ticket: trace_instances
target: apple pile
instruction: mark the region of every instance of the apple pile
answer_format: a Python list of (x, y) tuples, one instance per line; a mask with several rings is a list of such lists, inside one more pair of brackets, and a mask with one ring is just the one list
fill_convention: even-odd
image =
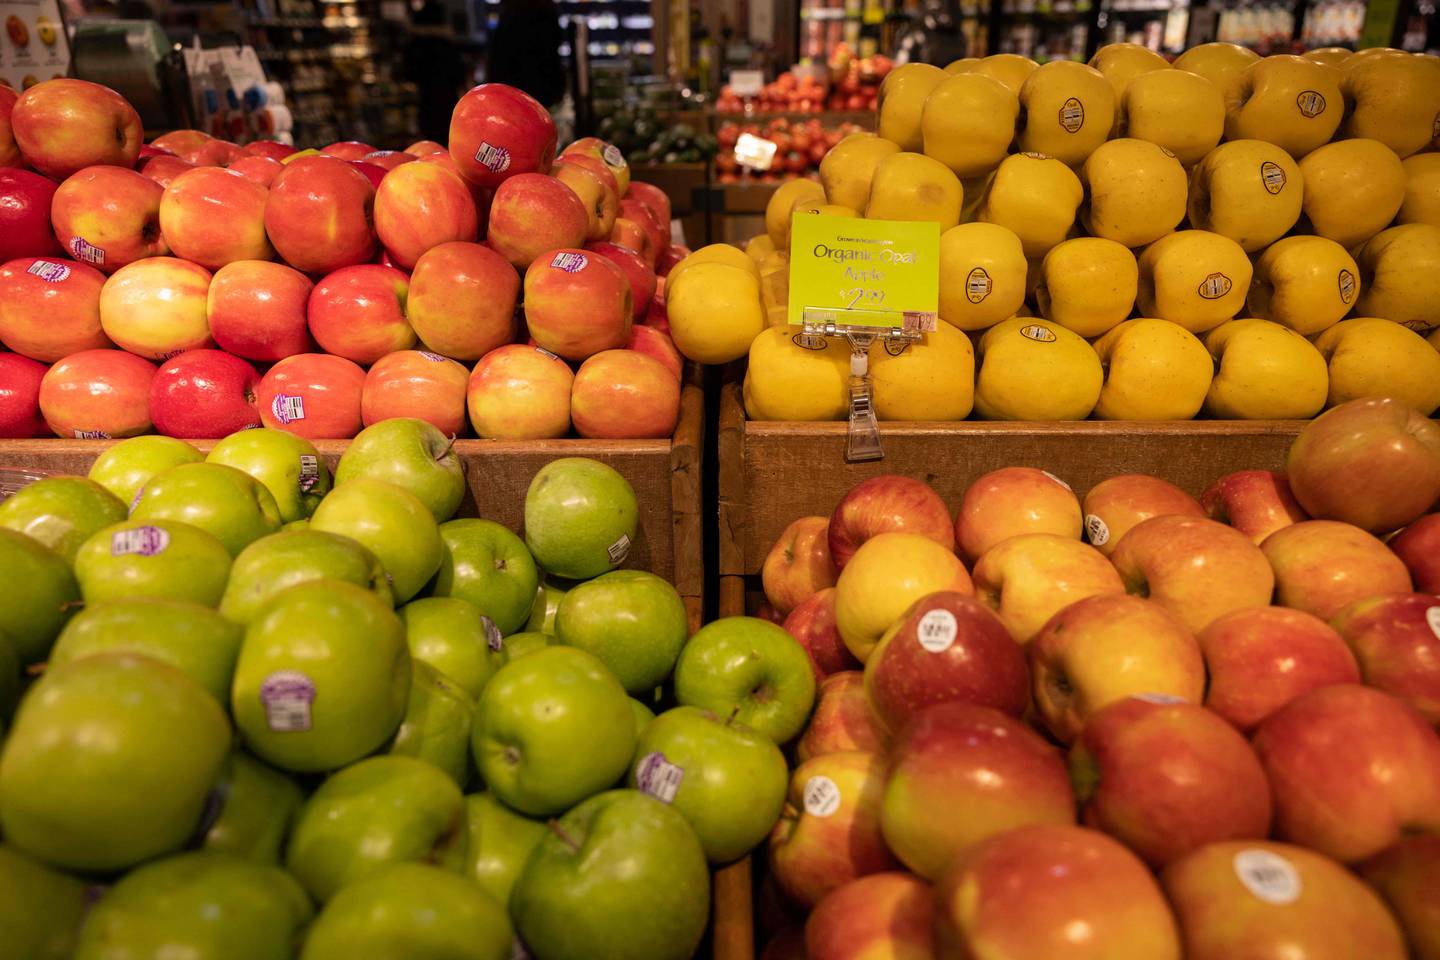
[[(1073, 61), (1034, 62), (1010, 53), (958, 61), (945, 68), (909, 63), (891, 70), (880, 89), (877, 134), (854, 133), (821, 160), (819, 183), (795, 179), (777, 188), (766, 212), (766, 232), (747, 247), (767, 277), (767, 313), (784, 304), (791, 218), (809, 212), (940, 224), (939, 329), (897, 357), (876, 348), (870, 357), (876, 417), (891, 420), (1046, 420), (1304, 419), (1351, 399), (1385, 392), (1428, 414), (1440, 404), (1440, 59), (1393, 50), (1325, 51), (1262, 58), (1241, 46), (1214, 42), (1189, 49), (1172, 63), (1134, 43), (1104, 46), (1087, 65)], [(777, 330), (755, 340), (747, 383), (747, 409), (754, 419), (833, 420), (847, 416), (849, 348), (810, 351)]]
[(787, 175), (814, 175), (827, 152), (847, 136), (861, 130), (858, 125), (848, 122), (827, 129), (818, 118), (795, 122), (782, 117), (772, 119), (763, 124), (724, 122), (716, 133), (720, 150), (715, 159), (718, 184), (732, 183), (740, 180), (742, 171), (734, 153), (734, 147), (741, 134), (749, 134), (775, 143), (776, 149), (773, 165), (769, 171), (744, 174), (751, 180), (757, 182), (777, 182)]
[(678, 422), (683, 361), (666, 332), (659, 280), (689, 250), (670, 241), (670, 200), (654, 185), (630, 181), (628, 164), (616, 148), (592, 137), (575, 141), (556, 156), (556, 128), (550, 115), (526, 93), (497, 83), (475, 87), (455, 107), (449, 147), (426, 140), (393, 152), (350, 140), (304, 151), (268, 140), (241, 147), (190, 129), (169, 132), (142, 146), (140, 116), (107, 86), (60, 78), (19, 93), (0, 88), (0, 341), (10, 352), (0, 352), (0, 437), (127, 438), (152, 431), (178, 438), (213, 438), (262, 423), (314, 439), (344, 439), (388, 417), (419, 417), (451, 435), (507, 439), (669, 437)]
[(1232, 960), (1237, 957), (1435, 958), (1440, 859), (1440, 511), (1440, 462), (1440, 426), (1390, 399), (1362, 399), (1331, 409), (1301, 431), (1283, 474), (1256, 470), (1222, 476), (1198, 499), (1151, 475), (1116, 475), (1079, 497), (1060, 477), (1033, 467), (1012, 466), (979, 477), (965, 491), (954, 516), (930, 485), (901, 475), (877, 475), (850, 489), (830, 516), (794, 520), (768, 555), (761, 572), (768, 610), (808, 651), (820, 686), (816, 710), (798, 742), (787, 807), (769, 842), (769, 879), (759, 914), (771, 937), (766, 959), (880, 956), (1049, 960), (1071, 956)]

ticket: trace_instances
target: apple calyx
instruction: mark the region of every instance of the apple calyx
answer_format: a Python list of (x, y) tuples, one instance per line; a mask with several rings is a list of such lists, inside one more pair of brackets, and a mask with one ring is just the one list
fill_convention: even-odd
[(572, 853), (578, 853), (580, 850), (580, 843), (568, 833), (564, 829), (557, 819), (552, 818), (547, 821), (547, 828), (557, 837), (561, 840)]

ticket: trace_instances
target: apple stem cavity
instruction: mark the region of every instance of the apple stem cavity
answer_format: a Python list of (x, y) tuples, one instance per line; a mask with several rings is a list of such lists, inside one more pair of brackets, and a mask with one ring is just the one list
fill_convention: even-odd
[(561, 840), (572, 853), (578, 853), (580, 849), (580, 844), (564, 830), (558, 820), (552, 818), (547, 821), (547, 826), (551, 831), (555, 835)]

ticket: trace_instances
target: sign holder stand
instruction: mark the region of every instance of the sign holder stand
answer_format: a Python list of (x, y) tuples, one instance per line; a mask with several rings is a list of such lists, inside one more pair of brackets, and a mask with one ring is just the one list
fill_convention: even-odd
[(848, 384), (848, 426), (845, 461), (854, 463), (878, 460), (884, 457), (873, 407), (873, 393), (868, 367), (868, 352), (877, 341), (884, 343), (886, 350), (897, 356), (911, 344), (922, 340), (921, 323), (911, 324), (898, 328), (837, 323), (833, 317), (842, 312), (833, 308), (806, 308), (801, 336), (802, 345), (843, 337), (851, 347), (850, 372)]

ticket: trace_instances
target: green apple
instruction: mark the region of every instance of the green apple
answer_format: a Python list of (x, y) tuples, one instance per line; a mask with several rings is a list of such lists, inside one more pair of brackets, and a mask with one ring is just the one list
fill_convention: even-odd
[(303, 801), (303, 794), (295, 781), (241, 751), (233, 751), (219, 787), (224, 799), (218, 815), (205, 834), (202, 845), (205, 849), (234, 854), (264, 863), (275, 864), (279, 862), (284, 839)]
[(221, 705), (228, 705), (231, 682), (242, 636), (240, 628), (211, 609), (188, 601), (157, 598), (138, 598), (107, 601), (87, 606), (66, 625), (52, 650), (48, 665), (53, 667), (105, 651), (128, 652), (162, 661), (182, 670), (214, 696)]
[(7, 635), (22, 666), (44, 660), (57, 636), (79, 602), (81, 595), (77, 579), (63, 557), (35, 539), (8, 529), (0, 529), (0, 566), (6, 587), (0, 590), (0, 630)]
[(341, 888), (392, 863), (428, 859), (460, 838), (463, 797), (459, 787), (435, 765), (409, 756), (375, 756), (356, 763), (328, 777), (302, 807), (286, 848), (285, 866), (318, 902), (326, 902)]
[(772, 622), (752, 617), (726, 617), (699, 629), (686, 645), (674, 670), (675, 699), (682, 705), (697, 706), (726, 718), (733, 714), (736, 720), (782, 745), (801, 732), (814, 703), (816, 685), (809, 654), (787, 631)]
[(437, 522), (444, 522), (454, 515), (463, 498), (466, 488), (462, 462), (453, 449), (454, 441), (429, 422), (414, 418), (390, 418), (373, 424), (360, 431), (348, 445), (336, 468), (335, 483), (337, 487), (360, 478), (391, 483), (411, 492), (427, 506)]
[(500, 644), (500, 662), (502, 666), (519, 658), (556, 644), (557, 640), (553, 635), (536, 631), (523, 631), (503, 638)]
[(413, 757), (429, 762), (447, 775), (463, 790), (469, 776), (469, 737), (473, 722), (474, 700), (458, 685), (427, 663), (417, 660), (412, 663), (412, 686), (404, 718), (387, 752), (393, 755)]
[(86, 888), (83, 882), (32, 859), (5, 845), (0, 845), (0, 942), (5, 948), (4, 956), (13, 960), (70, 960), (86, 906)]
[(511, 890), (531, 852), (547, 831), (544, 823), (524, 817), (504, 805), (489, 792), (466, 795), (464, 813), (465, 833), (463, 845), (456, 845), (461, 855), (454, 865), (458, 872), (476, 883), (499, 903), (508, 903)]
[(453, 597), (428, 597), (406, 603), (398, 612), (406, 629), (406, 638), (412, 657), (427, 663), (459, 686), (473, 699), (477, 698), (490, 678), (503, 662), (498, 648), (501, 643), (499, 631), (471, 602)]
[(432, 592), (436, 596), (451, 596), (467, 600), (492, 620), (502, 634), (513, 633), (525, 625), (537, 595), (539, 577), (534, 561), (522, 540), (502, 525), (489, 520), (469, 518), (449, 521), (440, 525), (439, 530), (443, 545), (442, 558)]
[(662, 578), (644, 571), (623, 570), (610, 572), (571, 589), (561, 603), (555, 621), (557, 637), (562, 644), (583, 649), (601, 659), (631, 694), (647, 693), (664, 682), (672, 670), (688, 636), (688, 619), (684, 604), (675, 588)]
[(372, 552), (357, 541), (343, 535), (316, 530), (282, 531), (255, 540), (236, 557), (219, 608), (221, 614), (238, 623), (247, 624), (270, 597), (299, 583), (321, 579), (339, 580), (370, 590), (386, 603), (393, 605), (392, 594), (383, 566)]
[(181, 464), (202, 462), (205, 458), (199, 450), (185, 441), (165, 436), (147, 435), (122, 440), (101, 453), (89, 470), (88, 477), (108, 490), (128, 507), (132, 505), (145, 485), (156, 475)]
[(3, 739), (4, 730), (3, 723), (11, 717), (20, 699), (21, 687), (21, 670), (19, 657), (14, 644), (6, 633), (0, 630), (0, 739)]
[(82, 543), (100, 529), (125, 520), (128, 506), (102, 486), (86, 478), (71, 476), (57, 476), (35, 481), (0, 503), (0, 526), (28, 535), (54, 549), (69, 563), (73, 563), (75, 555)]
[(542, 575), (537, 591), (537, 595), (532, 605), (530, 616), (525, 625), (526, 631), (535, 631), (551, 634), (555, 633), (555, 619), (560, 605), (568, 591), (574, 584), (570, 581), (564, 581), (548, 575)]
[(317, 773), (342, 767), (372, 753), (393, 735), (403, 718), (410, 688), (411, 664), (400, 619), (388, 605), (368, 590), (340, 581), (320, 580), (299, 584), (273, 597), (248, 624), (236, 667), (230, 701), (235, 722), (251, 751), (281, 770)]
[(395, 603), (403, 603), (414, 597), (438, 570), (442, 556), (442, 545), (437, 524), (427, 507), (411, 493), (392, 484), (381, 481), (358, 479), (334, 489), (322, 502), (311, 517), (311, 529), (341, 534), (360, 542), (379, 558), (389, 577)]
[(241, 470), (263, 484), (273, 496), (283, 522), (290, 523), (309, 517), (331, 487), (331, 478), (328, 466), (309, 439), (279, 429), (257, 428), (234, 433), (218, 441), (205, 458), (207, 462), (227, 465)]
[(131, 520), (172, 520), (191, 524), (216, 536), (234, 557), (253, 540), (279, 530), (281, 521), (276, 501), (263, 484), (237, 468), (215, 463), (194, 463), (174, 467), (152, 478), (131, 510)]
[(132, 520), (106, 528), (88, 539), (77, 554), (73, 570), (86, 604), (129, 598), (150, 597), (186, 600), (210, 607), (217, 606), (224, 592), (232, 561), (231, 554), (214, 535), (184, 522), (165, 520)]
[(419, 863), (396, 864), (342, 889), (323, 909), (310, 929), (299, 960), (356, 960), (360, 958), (389, 958), (409, 960), (513, 960), (514, 935), (505, 908), (470, 881), (439, 868)]
[(768, 836), (782, 812), (789, 782), (789, 771), (783, 754), (771, 739), (734, 721), (694, 707), (680, 706), (658, 715), (640, 738), (628, 784), (672, 806), (684, 816), (695, 831), (710, 862), (726, 863), (745, 855)]
[(537, 564), (550, 573), (570, 579), (590, 579), (622, 565), (638, 533), (638, 506), (634, 489), (624, 477), (612, 467), (589, 458), (559, 458), (538, 470), (528, 489), (524, 509), (525, 540)]
[(205, 690), (174, 666), (128, 653), (103, 653), (48, 670), (24, 698), (0, 756), (0, 828), (13, 846), (56, 867), (82, 871), (115, 871), (178, 849), (194, 834), (211, 790), (222, 774), (232, 734), (223, 710)]
[(565, 814), (535, 848), (511, 894), (511, 913), (523, 942), (542, 960), (593, 960), (604, 956), (631, 960), (686, 960), (694, 955), (708, 922), (710, 877), (702, 846), (684, 817), (671, 807), (635, 790), (614, 790), (592, 797)]
[[(643, 738), (646, 731), (650, 725), (656, 718), (654, 711), (644, 703), (637, 699), (632, 697), (631, 704), (636, 723), (637, 738)], [(639, 739), (637, 739), (637, 752), (639, 745)]]
[(282, 869), (218, 851), (192, 851), (146, 864), (129, 873), (107, 891), (86, 917), (73, 960), (116, 960), (120, 958), (193, 958), (197, 960), (290, 960), (295, 937), (314, 912), (298, 883)]
[(613, 675), (593, 655), (571, 648), (556, 646), (542, 649), (512, 661), (497, 671), (483, 692), (477, 705), (472, 741), (472, 753), (487, 786), (504, 803), (522, 813), (537, 816), (551, 816), (616, 783), (624, 775), (634, 751), (635, 723), (627, 695)]

